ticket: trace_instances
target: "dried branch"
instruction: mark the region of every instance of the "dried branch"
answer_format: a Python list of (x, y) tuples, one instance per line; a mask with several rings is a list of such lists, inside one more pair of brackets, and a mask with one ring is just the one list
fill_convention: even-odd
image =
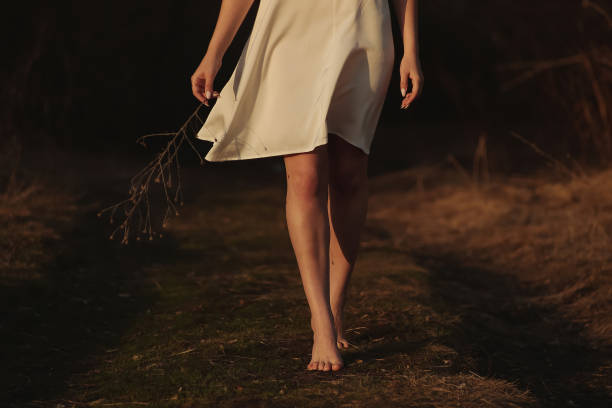
[[(192, 142), (187, 131), (194, 120), (198, 121), (201, 126), (205, 122), (199, 115), (199, 111), (204, 104), (200, 104), (184, 123), (177, 132), (172, 132), (148, 134), (137, 138), (136, 142), (147, 148), (146, 140), (153, 137), (170, 137), (169, 141), (162, 151), (142, 169), (131, 178), (128, 198), (113, 205), (103, 209), (97, 214), (100, 218), (105, 212), (110, 212), (110, 223), (113, 224), (118, 211), (124, 218), (108, 238), (114, 239), (118, 234), (122, 234), (121, 244), (127, 244), (131, 235), (136, 235), (136, 240), (140, 240), (142, 234), (151, 241), (155, 235), (151, 219), (151, 183), (156, 183), (162, 186), (166, 207), (162, 222), (162, 227), (166, 227), (169, 219), (172, 215), (179, 215), (178, 207), (183, 205), (183, 198), (180, 172), (179, 151), (184, 142), (195, 152), (203, 166), (205, 159)], [(160, 238), (162, 233), (157, 234)]]
[(449, 161), (458, 171), (465, 180), (470, 184), (472, 183), (472, 179), (469, 174), (452, 154), (448, 154), (447, 157), (447, 161)]
[[(591, 86), (595, 104), (597, 108), (601, 125), (594, 139), (594, 143), (601, 153), (603, 157), (608, 157), (612, 149), (611, 127), (609, 115), (609, 108), (601, 82), (601, 78), (596, 74), (596, 70), (594, 62), (607, 66), (612, 63), (608, 58), (608, 54), (599, 52), (593, 56), (585, 51), (574, 55), (562, 58), (549, 60), (539, 60), (527, 62), (517, 62), (499, 65), (497, 69), (504, 70), (523, 70), (524, 72), (502, 85), (501, 90), (506, 91), (526, 81), (543, 72), (557, 68), (576, 65), (582, 68)], [(590, 116), (586, 115), (585, 119), (590, 120)], [(583, 110), (588, 114), (588, 109)]]
[(524, 70), (524, 72), (513, 79), (505, 83), (501, 87), (502, 91), (507, 91), (516, 86), (534, 77), (539, 74), (552, 69), (584, 63), (584, 57), (582, 53), (575, 55), (557, 59), (516, 62), (508, 63), (499, 65), (497, 69), (504, 70)]
[(582, 7), (586, 9), (586, 8), (590, 8), (592, 9), (603, 17), (606, 21), (608, 25), (609, 26), (607, 27), (612, 29), (612, 18), (608, 12), (602, 7), (598, 4), (592, 1), (588, 0), (583, 0), (582, 3)]
[(548, 160), (548, 164), (552, 167), (556, 168), (557, 170), (573, 179), (577, 179), (581, 178), (579, 174), (569, 168), (563, 163), (541, 149), (534, 143), (528, 140), (516, 132), (510, 130), (510, 134), (515, 138), (519, 140), (530, 147), (538, 154)]
[(489, 172), (488, 161), (487, 146), (486, 141), (487, 137), (487, 133), (483, 132), (479, 137), (476, 149), (474, 153), (473, 160), (473, 174), (472, 174), (475, 185), (479, 186), (478, 185), (481, 181), (485, 184), (489, 182), (490, 177)]

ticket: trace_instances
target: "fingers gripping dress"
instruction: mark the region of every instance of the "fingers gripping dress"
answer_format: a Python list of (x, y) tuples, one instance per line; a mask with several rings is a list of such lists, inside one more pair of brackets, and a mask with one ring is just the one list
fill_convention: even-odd
[(328, 133), (333, 133), (369, 154), (371, 145), (391, 76), (395, 57), (388, 0), (261, 0), (252, 31), (231, 77), (222, 89), (218, 98), (197, 135), (199, 139), (214, 142), (204, 159), (210, 161), (220, 161), (259, 158), (312, 151), (316, 147), (328, 142)]

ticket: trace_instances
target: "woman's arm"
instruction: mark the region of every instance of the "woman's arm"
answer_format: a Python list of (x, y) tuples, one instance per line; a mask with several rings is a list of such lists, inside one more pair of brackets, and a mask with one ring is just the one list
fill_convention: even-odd
[(219, 93), (213, 90), (215, 76), (221, 67), (222, 59), (252, 5), (255, 0), (223, 0), (217, 22), (207, 50), (200, 64), (191, 78), (192, 88), (192, 92), (195, 97), (207, 106), (209, 106), (209, 100), (219, 95)]
[[(423, 86), (424, 78), (421, 67), (419, 55), (418, 26), (417, 15), (418, 17), (417, 0), (393, 0), (393, 4), (397, 15), (400, 29), (402, 33), (402, 37), (404, 52), (400, 65), (400, 90), (403, 97), (401, 108), (405, 109), (420, 95)], [(412, 89), (410, 93), (407, 93), (409, 79), (412, 83)]]

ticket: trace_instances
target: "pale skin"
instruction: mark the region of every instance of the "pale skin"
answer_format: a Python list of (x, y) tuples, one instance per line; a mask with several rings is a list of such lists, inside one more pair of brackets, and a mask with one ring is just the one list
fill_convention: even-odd
[[(368, 195), (367, 174), (368, 157), (363, 151), (331, 133), (328, 143), (308, 152), (283, 156), (286, 171), (287, 189), (285, 208), (289, 235), (294, 251), (308, 304), (311, 312), (311, 325), (314, 335), (311, 361), (307, 366), (307, 370), (336, 371), (345, 366), (339, 351), (350, 346), (344, 334), (344, 310), (348, 286), (360, 246), (360, 236), (366, 216)], [(210, 101), (219, 96), (219, 92), (214, 90), (214, 79), (220, 67), (225, 53), (254, 1), (250, 0), (223, 0), (216, 26), (207, 50), (201, 62), (191, 78), (193, 95), (206, 106), (210, 106)], [(421, 94), (424, 80), (420, 63), (417, 32), (417, 0), (391, 0), (400, 27), (404, 52), (399, 67), (400, 79), (401, 109), (407, 109), (416, 98)]]

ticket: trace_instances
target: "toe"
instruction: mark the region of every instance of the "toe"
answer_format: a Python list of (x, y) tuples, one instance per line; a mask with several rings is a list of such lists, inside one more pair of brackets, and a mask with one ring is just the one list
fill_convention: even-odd
[(309, 370), (313, 370), (317, 369), (318, 362), (314, 361), (312, 361), (308, 364), (307, 369)]
[(330, 371), (331, 369), (331, 363), (329, 362), (324, 362), (323, 365), (323, 371)]
[(337, 371), (343, 368), (343, 363), (332, 363), (331, 366), (331, 370), (333, 371)]

